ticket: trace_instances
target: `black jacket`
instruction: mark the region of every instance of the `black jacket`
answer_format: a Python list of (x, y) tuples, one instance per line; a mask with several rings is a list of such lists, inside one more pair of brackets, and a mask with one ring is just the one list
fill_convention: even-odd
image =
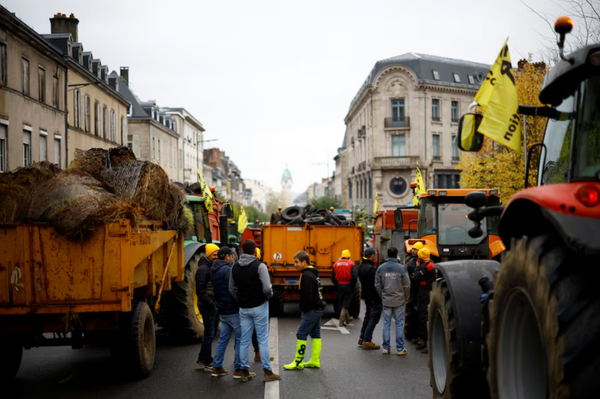
[(412, 256), (412, 254), (408, 254), (406, 260), (406, 265), (409, 276), (410, 277), (413, 275), (416, 269), (416, 257)]
[(239, 313), (239, 307), (237, 303), (231, 295), (229, 291), (229, 281), (231, 273), (231, 265), (224, 260), (215, 260), (212, 265), (211, 271), (212, 275), (212, 283), (215, 296), (216, 304), (220, 314), (225, 315), (230, 315)]
[(376, 270), (372, 261), (363, 258), (362, 262), (358, 268), (358, 276), (360, 280), (362, 289), (361, 294), (362, 300), (363, 298), (368, 305), (378, 304), (381, 303), (381, 299), (375, 288), (375, 282)]
[(420, 289), (423, 288), (430, 290), (432, 289), (432, 284), (436, 279), (436, 275), (434, 263), (431, 260), (427, 262), (420, 261), (420, 266), (418, 266), (415, 271), (415, 277), (414, 281), (418, 284)]
[(320, 280), (317, 269), (313, 267), (308, 267), (302, 271), (300, 283), (300, 309), (305, 312), (312, 310), (324, 310), (326, 305), (322, 295), (322, 289), (320, 284)]
[(196, 292), (198, 296), (199, 301), (202, 305), (213, 306), (215, 305), (211, 271), (212, 263), (206, 256), (202, 256), (199, 262), (199, 266), (195, 276), (196, 284)]

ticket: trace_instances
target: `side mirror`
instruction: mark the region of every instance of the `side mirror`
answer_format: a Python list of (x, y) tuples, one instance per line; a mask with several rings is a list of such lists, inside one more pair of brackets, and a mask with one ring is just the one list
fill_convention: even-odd
[(395, 229), (397, 230), (401, 230), (403, 226), (403, 224), (402, 213), (400, 209), (396, 209), (394, 212), (395, 225)]
[(482, 192), (470, 192), (472, 193), (468, 193), (465, 197), (465, 204), (469, 207), (477, 209), (486, 206), (487, 204), (488, 199), (486, 193)]
[(459, 122), (458, 131), (458, 147), (462, 150), (468, 152), (477, 152), (482, 148), (484, 140), (484, 136), (477, 130), (484, 116), (478, 114), (468, 113), (462, 116)]

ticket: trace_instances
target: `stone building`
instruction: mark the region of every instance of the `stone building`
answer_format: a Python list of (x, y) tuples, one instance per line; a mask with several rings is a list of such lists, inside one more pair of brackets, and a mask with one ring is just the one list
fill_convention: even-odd
[(4, 172), (39, 161), (47, 160), (61, 167), (66, 167), (65, 149), (67, 136), (66, 103), (67, 62), (62, 54), (37, 33), (2, 6), (0, 6), (0, 172)]
[(203, 133), (205, 129), (200, 121), (184, 108), (161, 108), (161, 112), (163, 112), (174, 119), (174, 124), (180, 127), (178, 131), (181, 137), (178, 150), (179, 158), (179, 163), (183, 169), (183, 182), (192, 183), (198, 181), (197, 170), (202, 173), (203, 167)]
[(490, 66), (471, 62), (415, 53), (408, 53), (403, 55), (379, 61), (375, 65), (352, 102), (345, 118), (346, 129), (343, 143), (335, 159), (336, 163), (335, 182), (342, 186), (335, 189), (335, 196), (339, 195), (345, 207), (373, 206), (375, 193), (379, 193), (381, 207), (406, 204), (413, 198), (409, 182), (414, 181), (418, 163), (427, 188), (458, 188), (460, 172), (457, 168), (460, 154), (455, 141), (460, 116), (472, 101)]
[(256, 208), (262, 212), (266, 212), (266, 205), (267, 199), (268, 189), (263, 181), (251, 179), (247, 179), (249, 180), (244, 180), (245, 188), (245, 192), (249, 192), (246, 201), (246, 206), (252, 206)]
[(212, 177), (211, 175), (212, 186), (215, 187), (216, 192), (223, 197), (231, 200), (234, 205), (244, 205), (244, 183), (241, 175), (241, 171), (233, 161), (223, 151), (218, 148), (204, 149), (204, 163), (212, 169)]
[(73, 159), (78, 151), (94, 147), (105, 149), (121, 145), (126, 145), (127, 129), (127, 112), (130, 104), (128, 100), (119, 93), (119, 82), (109, 76), (109, 69), (89, 51), (85, 51), (83, 44), (79, 42), (78, 31), (79, 20), (72, 14), (68, 17), (64, 14), (56, 14), (50, 19), (51, 25), (51, 34), (42, 35), (46, 41), (56, 48), (63, 56), (67, 64), (68, 70), (68, 90), (66, 97), (68, 112), (68, 127), (66, 143), (66, 160), (65, 165)]

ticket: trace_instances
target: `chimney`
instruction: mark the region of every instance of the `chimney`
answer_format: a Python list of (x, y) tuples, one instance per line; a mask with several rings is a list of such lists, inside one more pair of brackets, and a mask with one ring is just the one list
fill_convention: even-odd
[(54, 15), (54, 17), (50, 19), (51, 25), (51, 33), (54, 34), (68, 33), (72, 35), (74, 42), (78, 42), (78, 26), (79, 20), (72, 14), (68, 17), (64, 14), (59, 13)]
[(129, 84), (129, 67), (121, 67), (120, 70), (120, 75), (127, 85)]

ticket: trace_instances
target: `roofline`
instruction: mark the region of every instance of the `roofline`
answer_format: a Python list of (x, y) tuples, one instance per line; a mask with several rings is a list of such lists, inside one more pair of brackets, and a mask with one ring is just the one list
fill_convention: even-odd
[(83, 73), (87, 74), (89, 78), (93, 78), (93, 81), (100, 82), (102, 84), (96, 85), (107, 91), (118, 99), (123, 103), (128, 106), (131, 104), (127, 99), (111, 87), (103, 80), (100, 79), (95, 75), (76, 61), (76, 60), (66, 55), (63, 57), (67, 60), (68, 64), (72, 64)]
[(184, 119), (189, 120), (190, 120), (192, 124), (196, 125), (196, 127), (202, 131), (206, 131), (201, 122), (192, 115), (188, 110), (183, 107), (164, 107), (164, 109), (174, 111), (180, 112), (184, 115)]

